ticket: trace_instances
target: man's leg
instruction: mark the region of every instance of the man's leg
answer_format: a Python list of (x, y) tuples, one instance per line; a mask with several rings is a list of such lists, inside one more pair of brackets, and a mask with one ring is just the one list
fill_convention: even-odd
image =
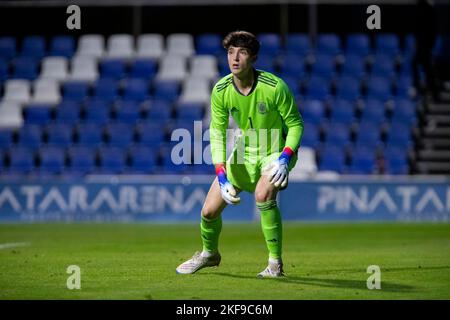
[(255, 192), (255, 198), (257, 207), (260, 211), (261, 223), (263, 233), (269, 253), (269, 266), (258, 275), (262, 277), (277, 277), (283, 275), (282, 254), (282, 226), (281, 215), (276, 200), (278, 189), (270, 183), (267, 175), (263, 174), (259, 180)]
[[(222, 226), (222, 221), (221, 214), (223, 210), (227, 205), (225, 201), (222, 198), (219, 185), (216, 177), (211, 185), (210, 189), (205, 200), (201, 213), (201, 234), (203, 246), (203, 253), (197, 253), (190, 259), (178, 266), (176, 270), (178, 274), (191, 274), (205, 267), (219, 265), (221, 257), (218, 251), (218, 241)], [(238, 189), (235, 190), (239, 193)]]

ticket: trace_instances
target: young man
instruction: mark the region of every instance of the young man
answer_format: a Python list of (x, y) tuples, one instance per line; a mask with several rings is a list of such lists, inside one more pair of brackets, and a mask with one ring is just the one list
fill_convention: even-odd
[[(276, 202), (277, 191), (287, 187), (289, 170), (293, 168), (297, 160), (297, 153), (303, 131), (303, 122), (292, 94), (283, 80), (268, 72), (256, 70), (253, 66), (256, 61), (260, 45), (253, 33), (237, 31), (229, 34), (223, 39), (223, 46), (227, 49), (229, 67), (232, 73), (219, 80), (213, 89), (211, 99), (211, 112), (210, 135), (212, 157), (217, 176), (211, 186), (201, 213), (201, 234), (203, 245), (203, 251), (194, 255), (191, 259), (178, 266), (176, 270), (178, 274), (191, 274), (205, 267), (218, 266), (222, 258), (217, 248), (222, 225), (221, 213), (228, 204), (236, 204), (241, 201), (237, 194), (243, 190), (255, 194), (256, 205), (260, 211), (262, 229), (269, 253), (268, 267), (257, 275), (261, 277), (276, 277), (283, 276), (282, 249), (282, 228), (281, 215)], [(226, 161), (226, 133), (230, 113), (243, 134), (236, 144), (230, 158)]]

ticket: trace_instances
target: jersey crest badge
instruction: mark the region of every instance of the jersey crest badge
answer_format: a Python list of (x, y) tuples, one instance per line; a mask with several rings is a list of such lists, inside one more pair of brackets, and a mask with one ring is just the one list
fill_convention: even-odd
[(262, 114), (266, 114), (267, 112), (267, 107), (265, 103), (263, 102), (259, 102), (257, 105), (258, 112)]

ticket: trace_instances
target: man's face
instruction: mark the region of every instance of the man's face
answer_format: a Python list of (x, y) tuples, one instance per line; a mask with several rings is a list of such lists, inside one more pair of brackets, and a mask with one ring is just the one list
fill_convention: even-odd
[(247, 48), (230, 46), (228, 49), (228, 61), (229, 67), (233, 75), (238, 76), (245, 73), (252, 68), (255, 60), (255, 57), (251, 55), (250, 51)]

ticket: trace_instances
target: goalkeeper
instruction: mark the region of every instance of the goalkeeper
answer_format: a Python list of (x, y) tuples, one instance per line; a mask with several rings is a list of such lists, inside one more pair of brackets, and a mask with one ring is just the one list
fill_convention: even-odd
[[(223, 78), (214, 86), (211, 97), (211, 112), (210, 135), (212, 157), (217, 177), (212, 183), (201, 212), (201, 236), (203, 244), (203, 251), (195, 254), (192, 258), (178, 266), (176, 270), (178, 274), (191, 274), (205, 267), (220, 265), (221, 258), (218, 248), (219, 237), (222, 227), (222, 211), (229, 204), (235, 205), (240, 202), (239, 191), (247, 191), (255, 194), (256, 205), (260, 212), (262, 230), (269, 253), (268, 265), (266, 269), (259, 273), (258, 277), (276, 277), (283, 276), (282, 247), (282, 226), (281, 215), (276, 200), (277, 192), (287, 187), (289, 171), (293, 168), (297, 160), (297, 153), (303, 132), (303, 122), (292, 94), (283, 80), (270, 73), (254, 68), (260, 45), (253, 33), (237, 31), (229, 34), (223, 39), (223, 45), (227, 51), (228, 62), (231, 73)], [(227, 161), (226, 159), (226, 134), (230, 113), (242, 133)]]

